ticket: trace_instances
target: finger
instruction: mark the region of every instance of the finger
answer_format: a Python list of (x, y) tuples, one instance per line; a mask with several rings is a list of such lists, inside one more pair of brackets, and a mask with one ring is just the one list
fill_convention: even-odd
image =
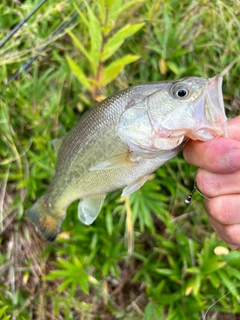
[(240, 246), (240, 224), (236, 224), (228, 225), (226, 226), (219, 223), (210, 218), (209, 219), (210, 223), (213, 228), (217, 233), (222, 240), (228, 244), (228, 246), (232, 248), (233, 249), (238, 249)]
[(213, 172), (227, 173), (232, 172), (240, 169), (240, 137), (239, 132), (240, 120), (240, 116), (229, 121), (228, 122), (228, 134), (231, 139), (222, 138), (218, 138), (207, 142), (193, 141), (189, 141), (185, 147), (183, 151), (184, 156), (187, 162), (194, 165), (201, 167)]
[(227, 129), (229, 138), (233, 139), (237, 141), (240, 141), (239, 129), (240, 125), (240, 116), (237, 117), (228, 121), (227, 124)]
[(196, 181), (197, 181), (197, 185), (200, 191), (206, 196), (210, 198), (211, 198), (223, 195), (227, 195), (236, 194), (240, 193), (240, 171), (228, 174), (219, 174), (213, 173), (203, 169), (199, 169), (197, 172)]
[[(226, 195), (217, 197), (210, 199), (205, 199), (205, 205), (209, 216), (217, 222), (225, 226), (235, 224), (240, 224), (240, 195), (230, 194), (232, 195)], [(239, 239), (240, 237), (240, 231), (239, 233)]]
[(205, 142), (194, 141), (190, 141), (186, 146), (183, 153), (186, 160), (189, 163), (200, 167), (212, 172), (219, 173), (229, 173), (234, 172), (240, 169), (240, 142), (231, 139), (223, 138), (218, 138), (218, 139)]

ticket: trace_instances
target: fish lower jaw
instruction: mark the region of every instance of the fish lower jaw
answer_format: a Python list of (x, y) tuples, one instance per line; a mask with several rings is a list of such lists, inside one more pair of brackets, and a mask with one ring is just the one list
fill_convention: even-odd
[(187, 133), (186, 136), (188, 138), (192, 140), (196, 140), (205, 141), (211, 140), (221, 136), (226, 136), (226, 131), (219, 128), (214, 129), (206, 128), (203, 127), (203, 128), (193, 131)]

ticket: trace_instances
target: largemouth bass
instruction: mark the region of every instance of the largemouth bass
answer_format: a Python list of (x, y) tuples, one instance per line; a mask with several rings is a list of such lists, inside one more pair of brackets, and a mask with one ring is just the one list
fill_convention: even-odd
[(27, 211), (27, 215), (39, 231), (43, 238), (47, 240), (53, 240), (61, 230), (61, 226), (66, 214), (67, 207), (74, 201), (79, 199), (78, 212), (79, 219), (88, 226), (96, 219), (100, 211), (107, 193), (124, 187), (122, 195), (127, 196), (139, 189), (146, 181), (151, 173), (170, 159), (177, 155), (184, 143), (189, 139), (205, 141), (226, 134), (226, 119), (221, 88), (222, 78), (216, 77), (208, 79), (197, 77), (190, 77), (179, 80), (138, 85), (126, 89), (106, 99), (82, 116), (78, 122), (66, 136), (54, 142), (57, 153), (56, 172), (46, 193)]

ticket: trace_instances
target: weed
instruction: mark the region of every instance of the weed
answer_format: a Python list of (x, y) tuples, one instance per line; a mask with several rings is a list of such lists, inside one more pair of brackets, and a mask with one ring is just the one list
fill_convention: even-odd
[[(230, 118), (239, 114), (240, 29), (239, 18), (240, 1), (162, 1), (141, 1), (105, 0), (86, 2), (49, 0), (1, 50), (0, 99), (0, 215), (1, 219), (0, 282), (0, 319), (110, 319), (203, 319), (204, 312), (212, 305), (208, 315), (226, 313), (239, 313), (240, 252), (227, 250), (209, 226), (201, 196), (195, 193), (190, 206), (185, 206), (184, 199), (194, 185), (195, 169), (186, 164), (180, 155), (156, 171), (142, 188), (128, 198), (120, 198), (120, 191), (110, 193), (100, 215), (91, 227), (84, 226), (77, 220), (76, 203), (71, 205), (61, 233), (54, 243), (46, 247), (24, 216), (24, 211), (45, 192), (53, 174), (56, 157), (49, 141), (69, 131), (80, 115), (107, 96), (130, 85), (152, 81), (165, 80), (193, 75), (208, 77), (221, 73), (225, 76), (223, 88), (225, 104)], [(0, 7), (2, 13), (0, 21), (1, 38), (34, 7), (36, 1), (9, 2), (3, 0)], [(47, 43), (59, 25), (70, 17), (74, 10), (78, 12), (78, 17), (61, 35), (50, 44), (29, 69), (7, 87), (3, 86), (14, 72), (43, 45)], [(224, 255), (215, 249), (220, 246), (225, 248)]]

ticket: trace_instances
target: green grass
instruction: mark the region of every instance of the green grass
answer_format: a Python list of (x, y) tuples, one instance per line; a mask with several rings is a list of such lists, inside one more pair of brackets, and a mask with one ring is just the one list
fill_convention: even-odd
[[(80, 115), (100, 100), (130, 85), (152, 81), (165, 80), (193, 75), (210, 77), (221, 72), (224, 76), (223, 90), (226, 109), (230, 118), (239, 114), (240, 52), (240, 1), (173, 1), (138, 1), (106, 0), (83, 2), (49, 0), (0, 51), (0, 88), (2, 92), (0, 98), (0, 211), (1, 215), (0, 252), (0, 319), (77, 319), (204, 319), (204, 313), (215, 302), (220, 299), (210, 310), (206, 318), (224, 313), (232, 314), (240, 312), (239, 300), (240, 290), (240, 252), (232, 251), (225, 255), (216, 255), (213, 250), (218, 246), (226, 247), (209, 226), (202, 197), (196, 193), (190, 207), (184, 206), (184, 199), (193, 186), (196, 169), (186, 164), (181, 155), (157, 170), (140, 191), (125, 199), (120, 198), (120, 191), (109, 194), (101, 213), (93, 225), (87, 227), (78, 222), (76, 202), (70, 206), (61, 234), (54, 243), (45, 246), (28, 221), (24, 217), (25, 210), (45, 192), (54, 172), (56, 158), (50, 140), (60, 136), (69, 131)], [(3, 84), (41, 45), (46, 44), (57, 27), (78, 8), (79, 16), (63, 34), (51, 43), (37, 61), (6, 89)], [(38, 1), (25, 1), (21, 4), (13, 2), (1, 1), (0, 37), (4, 37), (14, 25), (34, 7)]]

